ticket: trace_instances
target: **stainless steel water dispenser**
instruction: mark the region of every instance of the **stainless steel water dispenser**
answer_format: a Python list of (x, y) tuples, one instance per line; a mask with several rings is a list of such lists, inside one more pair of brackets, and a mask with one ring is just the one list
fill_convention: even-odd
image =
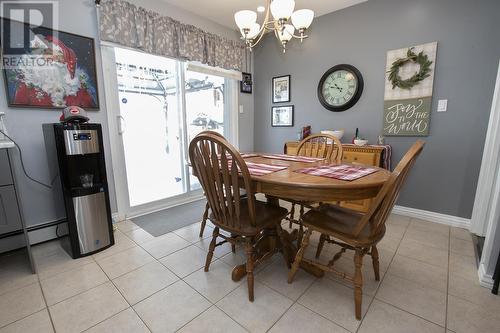
[(58, 123), (54, 124), (44, 124), (43, 129), (50, 170), (53, 178), (59, 174), (62, 187), (62, 199), (65, 205), (68, 225), (69, 236), (63, 243), (73, 258), (89, 255), (104, 249), (114, 244), (105, 162), (103, 147), (101, 125), (89, 123)]

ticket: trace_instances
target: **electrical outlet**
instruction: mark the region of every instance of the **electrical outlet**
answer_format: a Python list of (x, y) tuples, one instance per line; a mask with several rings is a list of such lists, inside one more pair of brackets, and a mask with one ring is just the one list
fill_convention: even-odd
[(444, 99), (443, 100), (439, 100), (438, 103), (437, 112), (446, 112), (447, 110), (447, 104), (448, 100)]

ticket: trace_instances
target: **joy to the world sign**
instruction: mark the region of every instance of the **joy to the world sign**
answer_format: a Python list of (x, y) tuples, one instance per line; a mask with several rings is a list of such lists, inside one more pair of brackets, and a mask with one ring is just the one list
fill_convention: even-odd
[(427, 136), (429, 131), (435, 63), (437, 48), (437, 42), (407, 48), (388, 51), (387, 57), (384, 104), (383, 134), (387, 136)]

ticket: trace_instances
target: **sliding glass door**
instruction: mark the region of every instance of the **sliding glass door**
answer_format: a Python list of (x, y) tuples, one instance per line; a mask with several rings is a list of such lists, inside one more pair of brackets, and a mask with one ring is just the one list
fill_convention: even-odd
[(116, 90), (109, 98), (113, 99), (110, 104), (116, 106), (107, 112), (115, 112), (116, 128), (120, 149), (115, 149), (120, 157), (113, 156), (113, 169), (120, 168), (125, 169), (125, 177), (115, 178), (115, 182), (123, 182), (118, 188), (127, 193), (117, 193), (118, 200), (122, 200), (126, 217), (138, 215), (187, 201), (202, 195), (199, 183), (190, 173), (188, 159), (188, 145), (192, 138), (203, 130), (213, 130), (229, 137), (231, 132), (230, 104), (228, 98), (235, 95), (228, 93), (228, 87), (237, 87), (231, 80), (217, 75), (202, 73), (186, 69), (186, 65), (182, 62), (141, 52), (115, 47), (113, 68), (116, 76), (107, 87)]

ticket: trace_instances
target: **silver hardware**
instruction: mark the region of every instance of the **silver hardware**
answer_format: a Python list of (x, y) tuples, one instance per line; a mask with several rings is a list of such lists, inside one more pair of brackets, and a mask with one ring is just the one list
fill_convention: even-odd
[(95, 153), (99, 153), (99, 149), (98, 134), (96, 130), (64, 130), (64, 139), (65, 145), (66, 155), (81, 155)]
[(98, 250), (110, 244), (110, 237), (108, 228), (107, 211), (105, 194), (102, 192), (85, 196), (75, 197), (73, 199), (77, 232), (81, 255)]

